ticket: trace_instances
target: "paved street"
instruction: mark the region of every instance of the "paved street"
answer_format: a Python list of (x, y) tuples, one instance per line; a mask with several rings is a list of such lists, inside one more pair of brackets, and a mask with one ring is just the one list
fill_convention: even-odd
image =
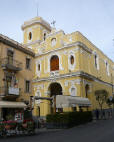
[(50, 130), (46, 131), (44, 130), (37, 133), (36, 135), (32, 136), (24, 136), (12, 137), (8, 138), (0, 139), (0, 142), (114, 142), (114, 117), (113, 119), (105, 120), (100, 120), (96, 122), (94, 122), (84, 125), (80, 126), (65, 130), (53, 131)]

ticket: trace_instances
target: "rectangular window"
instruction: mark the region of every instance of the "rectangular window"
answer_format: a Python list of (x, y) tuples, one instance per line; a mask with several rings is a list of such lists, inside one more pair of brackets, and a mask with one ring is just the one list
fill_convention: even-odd
[(28, 94), (30, 91), (30, 81), (28, 80), (26, 80), (25, 86), (25, 90)]
[(13, 53), (14, 55), (13, 51), (9, 50), (7, 51), (7, 55), (8, 61), (7, 59), (8, 63), (9, 64), (13, 64)]
[(30, 58), (26, 58), (26, 69), (30, 69), (30, 60), (31, 62)]
[(98, 71), (99, 69), (99, 58), (97, 54), (95, 54), (94, 59), (95, 66)]
[(106, 71), (109, 77), (110, 74), (109, 71), (109, 65), (107, 61), (106, 61), (105, 65), (106, 63)]
[(97, 69), (97, 56), (95, 54), (95, 66)]

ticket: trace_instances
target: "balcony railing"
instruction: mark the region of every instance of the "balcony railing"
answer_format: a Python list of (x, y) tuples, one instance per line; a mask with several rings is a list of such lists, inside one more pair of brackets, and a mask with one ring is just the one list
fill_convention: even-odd
[(22, 63), (18, 61), (13, 59), (13, 60), (7, 58), (3, 58), (2, 60), (1, 58), (1, 64), (2, 68), (7, 70), (7, 69), (11, 70), (18, 71), (22, 70)]
[(10, 87), (0, 87), (0, 97), (14, 96), (17, 97), (20, 95), (20, 91), (21, 89), (20, 88)]

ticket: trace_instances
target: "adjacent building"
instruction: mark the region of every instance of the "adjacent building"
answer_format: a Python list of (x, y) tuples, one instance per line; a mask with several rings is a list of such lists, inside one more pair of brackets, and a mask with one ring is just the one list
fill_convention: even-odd
[(21, 115), (23, 116), (23, 112), (26, 107), (29, 106), (31, 101), (30, 100), (33, 93), (32, 92), (32, 81), (33, 75), (34, 63), (33, 59), (34, 57), (34, 53), (30, 50), (17, 42), (5, 36), (0, 34), (0, 119), (8, 120), (11, 119), (15, 120), (16, 119), (20, 119)]

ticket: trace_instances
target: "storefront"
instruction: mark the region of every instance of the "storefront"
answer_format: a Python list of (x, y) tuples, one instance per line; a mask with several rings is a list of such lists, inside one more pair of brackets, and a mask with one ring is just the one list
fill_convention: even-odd
[(0, 101), (1, 116), (1, 120), (6, 120), (4, 121), (9, 120), (17, 120), (18, 121), (23, 120), (24, 110), (27, 106), (26, 105), (26, 104), (22, 102), (18, 102), (4, 101)]

